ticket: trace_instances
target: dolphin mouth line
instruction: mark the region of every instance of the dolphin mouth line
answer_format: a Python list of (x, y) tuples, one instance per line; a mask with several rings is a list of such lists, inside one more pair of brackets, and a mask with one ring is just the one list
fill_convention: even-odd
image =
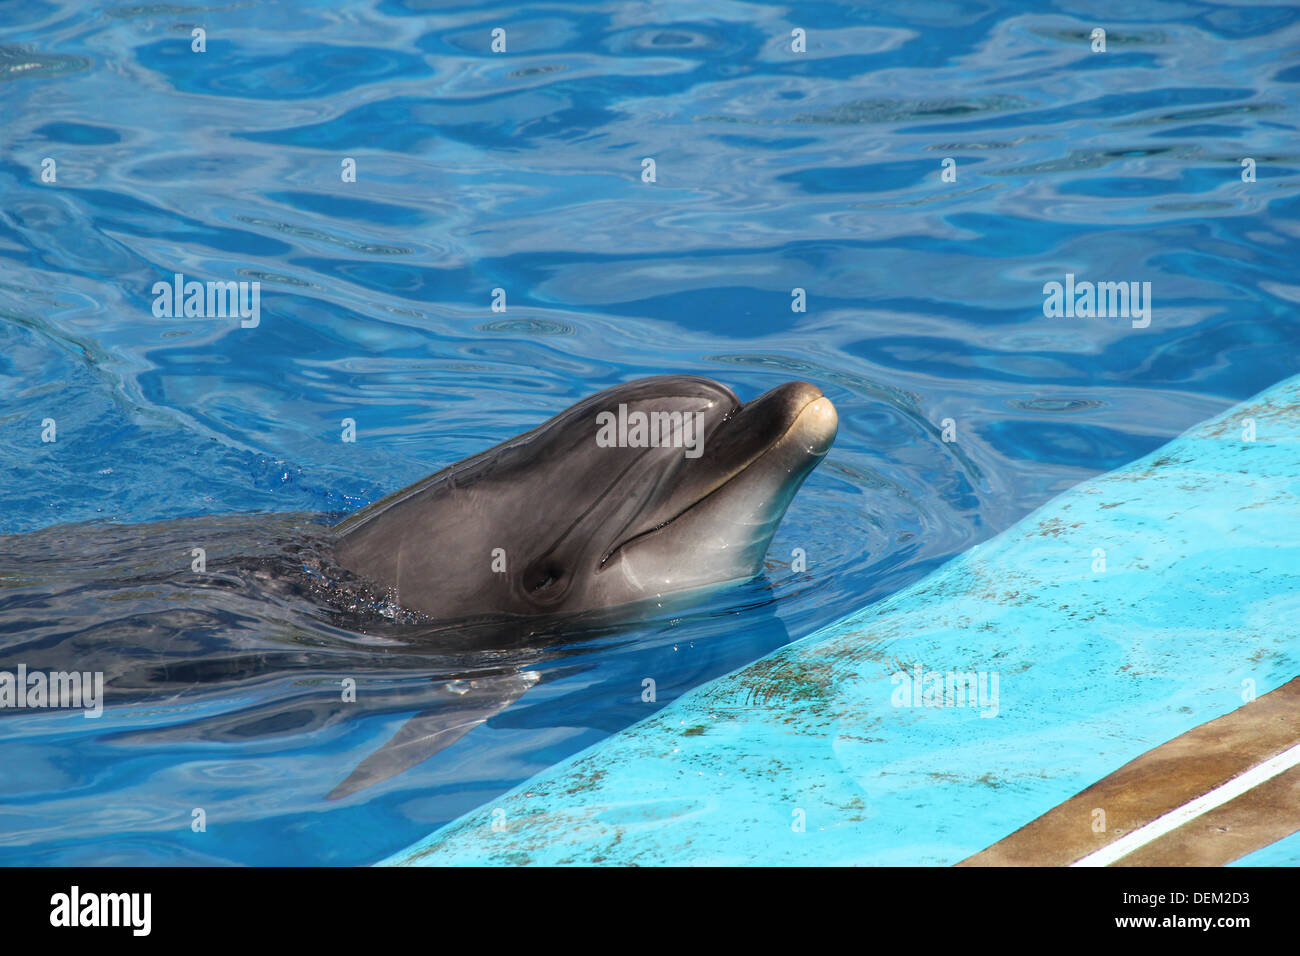
[[(704, 493), (666, 520), (653, 527), (637, 533), (621, 541), (609, 550), (597, 564), (597, 570), (601, 570), (622, 548), (664, 529), (703, 503), (755, 465), (785, 441), (798, 424), (804, 413), (816, 402), (827, 400), (823, 394), (805, 402), (793, 416), (785, 430), (765, 447), (714, 484)], [(736, 407), (733, 413), (720, 421), (715, 432), (742, 415), (752, 402)], [(829, 444), (826, 449), (813, 454), (817, 457), (823, 457), (829, 450)]]

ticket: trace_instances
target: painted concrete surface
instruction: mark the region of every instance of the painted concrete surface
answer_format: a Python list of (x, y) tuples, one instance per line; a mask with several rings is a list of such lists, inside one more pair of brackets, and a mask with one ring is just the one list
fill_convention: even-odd
[(383, 862), (387, 864), (948, 865), (981, 850), (1153, 747), (1235, 709), (1251, 694), (1263, 695), (1300, 674), (1300, 376), (1282, 382), (1124, 468), (1085, 482), (914, 585), (677, 700), (660, 712), (534, 778)]

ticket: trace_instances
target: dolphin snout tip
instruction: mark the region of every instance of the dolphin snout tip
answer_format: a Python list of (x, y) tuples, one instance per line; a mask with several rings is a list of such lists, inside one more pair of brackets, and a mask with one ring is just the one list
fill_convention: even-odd
[(828, 452), (836, 437), (838, 426), (838, 416), (834, 405), (817, 386), (805, 381), (792, 381), (777, 387), (756, 402), (777, 402), (783, 409), (784, 420), (788, 423), (786, 435), (803, 446), (811, 456), (822, 457)]
[(821, 456), (826, 454), (832, 445), (836, 436), (838, 427), (838, 414), (832, 402), (823, 395), (809, 402), (798, 415), (797, 425), (801, 431), (801, 437), (807, 444), (810, 454)]

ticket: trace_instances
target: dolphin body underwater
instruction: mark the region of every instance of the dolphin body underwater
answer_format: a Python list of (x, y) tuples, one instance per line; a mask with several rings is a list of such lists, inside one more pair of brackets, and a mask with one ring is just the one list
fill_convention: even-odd
[[(792, 381), (743, 404), (730, 389), (706, 378), (673, 375), (635, 380), (592, 395), (534, 429), (450, 466), (353, 514), (331, 529), (289, 520), (267, 532), (268, 515), (259, 520), (277, 555), (251, 560), (233, 546), (232, 571), (217, 573), (218, 590), (253, 605), (307, 599), (337, 610), (384, 606), (383, 617), (403, 622), (398, 642), (464, 666), (489, 649), (546, 646), (583, 632), (643, 618), (759, 575), (769, 543), (795, 492), (833, 444), (838, 422), (833, 404), (813, 385)], [(221, 628), (190, 594), (171, 596), (178, 572), (159, 569), (156, 556), (140, 557), (139, 533), (121, 526), (54, 538), (35, 559), (27, 535), (0, 536), (0, 656), (24, 651), (44, 664), (60, 648), (77, 667), (107, 670), (108, 690), (139, 698), (184, 694), (192, 684), (289, 669), (310, 660), (309, 649), (252, 652), (221, 647)], [(424, 761), (520, 698), (540, 677), (521, 666), (475, 667), (478, 678), (455, 682), (327, 795), (331, 800), (347, 796)], [(128, 610), (115, 620), (87, 628), (76, 616), (93, 595), (102, 600), (114, 601), (129, 593)], [(172, 554), (196, 535), (180, 521), (156, 528), (150, 547)], [(106, 572), (77, 565), (74, 550), (109, 553), (131, 576), (105, 582)], [(208, 522), (207, 538), (226, 521), (225, 539), (236, 540), (256, 527), (246, 519), (183, 519)], [(43, 639), (31, 607), (64, 608), (44, 629), (65, 639)], [(365, 647), (348, 646), (347, 652), (358, 671), (375, 669)], [(67, 578), (51, 595), (48, 579)]]

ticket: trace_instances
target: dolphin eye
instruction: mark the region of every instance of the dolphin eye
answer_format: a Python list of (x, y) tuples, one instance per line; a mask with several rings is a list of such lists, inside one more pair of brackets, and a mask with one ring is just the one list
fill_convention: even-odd
[(563, 569), (554, 561), (543, 561), (534, 565), (525, 573), (523, 582), (526, 589), (531, 592), (537, 592), (545, 589), (558, 582), (563, 575)]

